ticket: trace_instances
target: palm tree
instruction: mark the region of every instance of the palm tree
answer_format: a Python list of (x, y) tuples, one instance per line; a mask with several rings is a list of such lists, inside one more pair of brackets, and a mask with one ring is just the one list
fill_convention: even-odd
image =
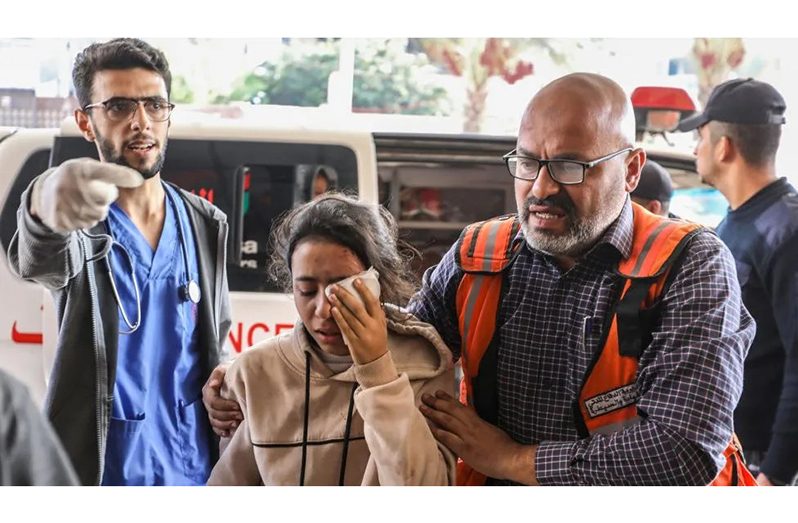
[(705, 106), (710, 94), (714, 87), (728, 79), (729, 73), (737, 68), (741, 63), (745, 54), (745, 49), (741, 38), (696, 38), (692, 50), (692, 56), (697, 64), (699, 87), (699, 93), (698, 97), (701, 104)]
[(466, 78), (467, 99), (464, 109), (464, 132), (479, 132), (484, 116), (488, 82), (491, 77), (502, 77), (507, 83), (512, 84), (534, 72), (533, 64), (522, 59), (520, 55), (526, 49), (534, 45), (548, 48), (550, 52), (554, 52), (544, 39), (527, 40), (496, 38), (470, 39), (418, 39), (412, 44), (422, 49), (432, 62), (442, 67), (452, 74)]

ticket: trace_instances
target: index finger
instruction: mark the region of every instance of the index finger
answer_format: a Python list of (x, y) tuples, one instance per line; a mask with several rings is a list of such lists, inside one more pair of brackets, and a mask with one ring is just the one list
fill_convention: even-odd
[(439, 410), (434, 407), (424, 404), (423, 404), (418, 407), (420, 411), (428, 421), (432, 422), (435, 426), (457, 435), (464, 433), (464, 424), (457, 416), (443, 410)]
[(237, 401), (225, 399), (221, 397), (218, 397), (213, 399), (208, 402), (208, 410), (217, 413), (232, 413), (241, 412), (240, 406)]
[(439, 390), (435, 392), (435, 394), (426, 393), (422, 395), (422, 402), (435, 410), (445, 412), (454, 416), (461, 408), (465, 408), (460, 402), (444, 392)]
[(129, 167), (105, 162), (97, 162), (88, 168), (88, 177), (94, 180), (99, 180), (114, 184), (118, 187), (127, 188), (134, 188), (140, 186), (144, 181), (143, 176), (137, 171)]
[(361, 318), (364, 315), (371, 316), (365, 306), (360, 299), (343, 287), (337, 284), (333, 284), (332, 293), (338, 301), (346, 307), (351, 313), (353, 317), (362, 323)]

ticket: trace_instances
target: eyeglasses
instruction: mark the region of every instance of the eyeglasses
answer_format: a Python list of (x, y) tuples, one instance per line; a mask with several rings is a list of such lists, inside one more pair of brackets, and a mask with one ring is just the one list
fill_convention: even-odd
[(138, 109), (139, 105), (143, 105), (145, 112), (150, 120), (157, 122), (162, 122), (168, 120), (175, 105), (160, 97), (146, 97), (137, 99), (122, 97), (113, 97), (105, 101), (87, 105), (83, 109), (84, 112), (90, 109), (101, 107), (105, 110), (106, 115), (108, 119), (114, 122), (126, 121), (132, 118)]
[(539, 175), (541, 168), (546, 166), (550, 175), (554, 181), (564, 185), (573, 185), (583, 183), (586, 170), (626, 152), (633, 151), (630, 146), (597, 159), (588, 162), (560, 159), (544, 160), (517, 154), (515, 149), (502, 157), (510, 173), (514, 178), (526, 181), (535, 181)]

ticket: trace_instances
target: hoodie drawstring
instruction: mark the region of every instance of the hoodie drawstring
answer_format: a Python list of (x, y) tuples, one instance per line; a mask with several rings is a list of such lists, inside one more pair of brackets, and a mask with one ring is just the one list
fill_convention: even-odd
[[(310, 387), (310, 353), (306, 351), (305, 356), (306, 369), (305, 376), (305, 394), (304, 417), (301, 466), (299, 482), (299, 486), (304, 486), (305, 474), (307, 457), (308, 437), (309, 419)], [(346, 422), (340, 470), (339, 481), (340, 486), (344, 485), (348, 449), (351, 435), (351, 428), (354, 411), (354, 395), (359, 383), (355, 382), (352, 387), (351, 391)]]
[(307, 450), (308, 439), (309, 417), (310, 387), (310, 354), (306, 350), (305, 354), (306, 358), (305, 389), (304, 424), (303, 431), (302, 449), (301, 468), (299, 482), (299, 486), (304, 486), (305, 470), (306, 466)]
[(339, 482), (339, 486), (343, 486), (345, 477), (348, 450), (354, 407), (354, 395), (358, 385), (357, 381), (353, 385), (351, 392), (345, 428), (343, 448), (340, 470)]

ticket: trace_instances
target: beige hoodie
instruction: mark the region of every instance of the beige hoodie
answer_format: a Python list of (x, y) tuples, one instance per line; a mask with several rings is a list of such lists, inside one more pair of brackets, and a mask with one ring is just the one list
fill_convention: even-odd
[(454, 483), (455, 456), (435, 440), (424, 417), (417, 408), (422, 394), (442, 390), (454, 394), (455, 382), (451, 354), (433, 327), (399, 311), (396, 307), (387, 304), (389, 353), (365, 365), (355, 365), (335, 375), (310, 347), (310, 337), (300, 322), (292, 332), (263, 341), (239, 356), (228, 370), (222, 392), (222, 396), (239, 401), (245, 418), (225, 448), (208, 481), (208, 485), (299, 485), (304, 466), (304, 485), (338, 485), (342, 474), (344, 485), (449, 485)]

